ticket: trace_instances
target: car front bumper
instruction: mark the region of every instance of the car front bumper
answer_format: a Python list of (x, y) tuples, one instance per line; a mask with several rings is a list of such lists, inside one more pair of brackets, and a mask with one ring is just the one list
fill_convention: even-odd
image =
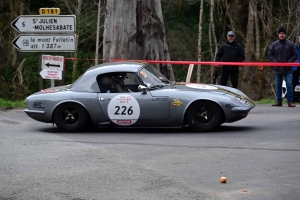
[(47, 123), (52, 122), (51, 117), (50, 118), (47, 114), (46, 116), (46, 111), (42, 110), (37, 110), (25, 109), (24, 112), (31, 118), (37, 121), (43, 122)]

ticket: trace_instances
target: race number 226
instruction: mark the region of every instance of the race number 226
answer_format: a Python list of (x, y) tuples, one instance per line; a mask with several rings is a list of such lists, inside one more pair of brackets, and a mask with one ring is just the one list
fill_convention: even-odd
[(133, 113), (132, 107), (131, 105), (128, 109), (127, 106), (120, 106), (122, 107), (118, 106), (115, 106), (116, 110), (117, 111), (113, 114), (118, 115), (132, 115)]

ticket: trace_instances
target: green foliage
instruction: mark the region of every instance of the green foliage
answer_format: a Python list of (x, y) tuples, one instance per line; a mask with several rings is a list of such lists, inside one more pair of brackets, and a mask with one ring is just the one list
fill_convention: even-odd
[[(171, 60), (195, 61), (198, 61), (198, 46), (199, 24), (199, 19), (200, 1), (182, 0), (183, 1), (162, 0), (162, 7), (164, 18), (167, 41), (170, 53)], [(202, 53), (201, 57), (203, 61), (210, 61), (215, 59), (211, 57), (209, 43), (209, 19), (210, 5), (208, 1), (204, 1), (204, 8), (202, 30)], [(177, 80), (183, 80), (185, 81), (188, 69), (188, 65), (172, 65), (174, 73)], [(218, 43), (227, 38), (222, 38), (223, 32), (223, 21), (220, 20), (218, 15), (216, 15), (215, 26)], [(210, 83), (210, 66), (201, 66), (201, 72), (202, 76), (201, 79), (203, 83)], [(191, 78), (191, 82), (196, 82), (196, 74), (197, 66), (195, 66)]]
[(0, 109), (6, 109), (21, 108), (25, 108), (26, 106), (26, 102), (25, 100), (17, 101), (11, 101), (5, 100), (1, 98), (0, 99)]

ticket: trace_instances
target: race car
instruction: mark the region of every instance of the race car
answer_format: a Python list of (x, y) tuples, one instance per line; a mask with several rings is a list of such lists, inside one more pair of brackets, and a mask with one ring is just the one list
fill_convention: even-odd
[(239, 90), (234, 88), (219, 85), (192, 83), (188, 84), (180, 84), (170, 81), (153, 66), (149, 63), (133, 61), (111, 62), (91, 67), (72, 84), (63, 86), (48, 88), (35, 93), (26, 98), (27, 108), (23, 111), (31, 118), (38, 121), (48, 123), (55, 123), (58, 128), (64, 131), (83, 131), (91, 124), (99, 127), (103, 126), (118, 127), (189, 127), (198, 132), (205, 132), (212, 131), (224, 123), (229, 123), (244, 119), (255, 105), (249, 97)]

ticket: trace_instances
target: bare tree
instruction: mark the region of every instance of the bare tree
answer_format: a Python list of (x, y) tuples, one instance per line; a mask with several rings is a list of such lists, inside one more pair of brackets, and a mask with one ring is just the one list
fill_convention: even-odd
[[(21, 15), (24, 13), (25, 5), (25, 0), (9, 0), (8, 3), (8, 5), (10, 13), (10, 18), (11, 22), (13, 20), (20, 15)], [(11, 56), (11, 67), (12, 65), (15, 70), (17, 67), (17, 62), (19, 53), (17, 49), (12, 47), (9, 43), (11, 51), (9, 55)], [(14, 30), (12, 32), (15, 39), (18, 35), (18, 32)]]
[[(145, 1), (137, 0), (124, 1), (114, 0), (107, 0), (106, 10), (105, 25), (103, 44), (103, 58), (107, 60), (118, 59), (131, 59), (154, 60), (170, 60), (170, 57), (168, 47), (166, 40), (164, 25), (160, 0), (149, 0)], [(167, 77), (171, 80), (174, 80), (173, 71), (171, 65), (161, 64), (154, 65)]]
[[(75, 14), (77, 19), (76, 18), (77, 27), (80, 26), (81, 20), (82, 4), (82, 0), (77, 0), (75, 1), (65, 1), (66, 5), (69, 9), (69, 11)], [(72, 77), (74, 81), (77, 78), (76, 71), (78, 60), (76, 59), (73, 61), (72, 72)], [(80, 29), (77, 28), (76, 33), (76, 49), (77, 49), (79, 41), (80, 35), (81, 34)], [(74, 58), (76, 58), (77, 58), (78, 52), (77, 50), (74, 53)]]
[(253, 6), (253, 11), (255, 26), (255, 36), (256, 52), (255, 50), (256, 61), (259, 61), (260, 59), (260, 57), (261, 53), (260, 55), (261, 50), (260, 45), (260, 32), (259, 21), (257, 11), (258, 13), (257, 8), (257, 0), (252, 0)]
[(95, 58), (95, 65), (99, 64), (98, 63), (99, 46), (99, 39), (100, 29), (101, 9), (101, 0), (99, 0), (98, 4), (98, 8), (97, 23), (96, 38), (96, 43)]
[[(254, 43), (253, 42), (254, 37), (253, 33), (254, 29), (254, 19), (253, 2), (255, 0), (249, 0), (248, 10), (248, 19), (247, 30), (245, 48), (245, 61), (249, 62), (250, 60), (251, 62), (252, 56)], [(244, 73), (243, 80), (245, 81), (249, 81), (249, 76), (250, 68), (251, 67), (247, 66), (243, 68)]]
[[(230, 1), (224, 0), (222, 2), (226, 11), (226, 16), (230, 23), (227, 26), (232, 30), (238, 30), (238, 27), (236, 25), (236, 21), (237, 17), (240, 12), (239, 0), (234, 0)], [(226, 20), (226, 18), (223, 19)]]
[[(269, 2), (263, 1), (261, 1), (260, 8), (261, 6), (261, 11), (256, 13), (258, 13), (258, 19), (262, 24), (262, 35), (264, 39), (262, 43), (260, 40), (259, 42), (263, 44), (262, 45), (261, 51), (262, 49), (261, 55), (266, 55), (266, 53), (268, 50), (268, 48), (267, 48), (270, 43), (273, 32), (275, 26), (273, 24), (274, 19), (273, 14), (273, 0), (269, 0)], [(264, 60), (262, 59), (261, 59), (262, 61)]]
[[(214, 15), (214, 11), (215, 5), (214, 0), (210, 0), (210, 15), (209, 32), (209, 40), (210, 46), (211, 60), (214, 60), (215, 56), (217, 52), (217, 48), (218, 48), (216, 36), (215, 32)], [(211, 70), (210, 77), (211, 83), (213, 82), (214, 66), (211, 66), (210, 72)]]
[[(76, 16), (76, 46), (76, 50), (73, 55), (74, 59), (78, 57), (78, 47), (81, 43), (83, 43), (88, 39), (96, 35), (96, 29), (94, 25), (95, 25), (98, 18), (97, 17), (97, 13), (95, 7), (98, 4), (94, 1), (74, 0), (55, 0), (57, 4), (63, 4), (69, 12), (70, 13)], [(73, 81), (78, 78), (78, 74), (77, 70), (78, 60), (76, 59), (74, 61), (73, 59), (72, 70), (72, 77)], [(87, 37), (81, 38), (81, 36), (86, 34), (87, 32), (91, 32), (94, 34), (89, 34)]]
[[(199, 21), (199, 25), (198, 42), (198, 61), (201, 61), (202, 55), (202, 50), (201, 46), (202, 42), (202, 32), (203, 16), (203, 0), (200, 0), (200, 8)], [(201, 65), (198, 65), (197, 68), (197, 83), (200, 83), (201, 75)]]

